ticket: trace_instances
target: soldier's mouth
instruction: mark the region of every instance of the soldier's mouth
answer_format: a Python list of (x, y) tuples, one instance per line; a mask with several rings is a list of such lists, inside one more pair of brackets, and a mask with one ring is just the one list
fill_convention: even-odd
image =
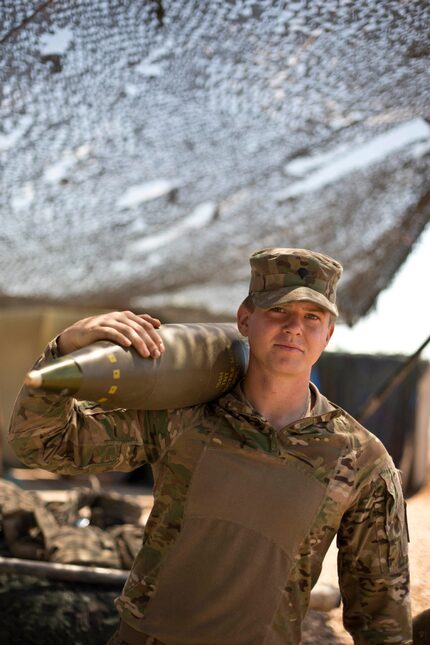
[(302, 348), (294, 345), (282, 343), (275, 343), (275, 345), (274, 346), (278, 348), (287, 352), (296, 352), (303, 353), (304, 351)]

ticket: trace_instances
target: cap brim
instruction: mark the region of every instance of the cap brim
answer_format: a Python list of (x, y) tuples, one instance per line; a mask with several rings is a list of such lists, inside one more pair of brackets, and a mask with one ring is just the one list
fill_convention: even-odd
[(327, 310), (338, 318), (338, 310), (336, 304), (332, 303), (322, 294), (308, 287), (284, 287), (276, 290), (255, 292), (251, 294), (253, 300), (256, 306), (263, 308), (270, 308), (274, 306), (295, 302), (306, 301), (314, 303)]

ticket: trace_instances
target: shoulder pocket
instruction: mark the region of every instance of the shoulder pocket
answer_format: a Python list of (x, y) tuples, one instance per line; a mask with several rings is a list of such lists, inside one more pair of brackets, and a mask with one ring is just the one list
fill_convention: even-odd
[(385, 563), (390, 571), (395, 571), (402, 567), (407, 560), (408, 548), (408, 535), (406, 513), (406, 505), (404, 501), (401, 483), (400, 474), (398, 471), (389, 469), (385, 471), (381, 472), (380, 476), (383, 480), (385, 484), (385, 505), (383, 517), (379, 518), (383, 521), (384, 527), (380, 520), (379, 530), (383, 530), (386, 543)]

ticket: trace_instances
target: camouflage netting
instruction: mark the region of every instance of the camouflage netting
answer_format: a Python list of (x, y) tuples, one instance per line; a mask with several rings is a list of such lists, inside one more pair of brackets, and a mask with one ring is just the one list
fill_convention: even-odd
[(0, 6), (0, 219), (0, 303), (33, 301), (124, 306), (200, 305), (208, 302), (219, 311), (231, 311), (230, 300), (246, 294), (247, 255), (258, 247), (270, 245), (314, 247), (339, 259), (347, 266), (339, 301), (344, 318), (351, 323), (370, 308), (379, 292), (388, 284), (428, 222), (430, 210), (430, 113), (430, 3), (426, 0), (291, 0), (287, 2), (234, 0), (3, 0)]
[[(131, 499), (114, 493), (84, 489), (74, 489), (60, 502), (44, 502), (35, 491), (24, 491), (11, 482), (0, 479), (0, 555), (19, 559), (29, 564), (29, 570), (34, 570), (34, 561), (45, 560), (49, 562), (101, 567), (105, 572), (109, 569), (128, 571), (141, 545), (143, 529), (139, 523), (143, 508)], [(0, 631), (2, 644), (45, 645), (99, 645), (106, 643), (117, 627), (118, 615), (113, 602), (120, 592), (121, 586), (118, 580), (96, 584), (84, 584), (83, 580), (76, 582), (38, 579), (42, 572), (35, 570), (33, 576), (23, 575), (19, 570), (5, 569), (3, 560), (0, 564)]]
[(105, 645), (118, 626), (119, 620), (113, 601), (119, 594), (119, 588), (101, 588), (94, 585), (86, 585), (47, 581), (28, 576), (15, 576), (0, 574), (0, 608), (2, 645), (9, 645), (96, 645)]

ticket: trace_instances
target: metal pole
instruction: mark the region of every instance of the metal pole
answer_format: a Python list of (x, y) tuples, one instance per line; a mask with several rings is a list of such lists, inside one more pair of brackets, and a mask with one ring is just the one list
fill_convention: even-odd
[(0, 573), (34, 576), (33, 577), (77, 583), (112, 585), (122, 587), (127, 579), (128, 571), (124, 570), (98, 567), (94, 567), (27, 560), (16, 558), (0, 557)]
[(430, 341), (430, 335), (421, 345), (389, 378), (381, 387), (378, 391), (369, 397), (361, 408), (356, 416), (357, 420), (362, 423), (379, 409), (379, 408), (383, 402), (391, 392), (394, 389), (402, 382), (414, 366), (416, 363), (421, 353)]

